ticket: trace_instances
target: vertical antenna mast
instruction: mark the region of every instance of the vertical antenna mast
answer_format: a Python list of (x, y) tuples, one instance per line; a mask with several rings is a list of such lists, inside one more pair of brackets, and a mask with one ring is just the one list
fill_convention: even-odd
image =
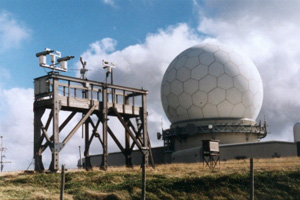
[(86, 72), (89, 70), (85, 68), (87, 63), (86, 61), (83, 61), (82, 57), (80, 57), (80, 61), (82, 65), (82, 68), (80, 70), (81, 78), (83, 79), (87, 79), (86, 74)]
[(8, 149), (4, 147), (3, 136), (0, 136), (1, 140), (1, 150), (0, 148), (1, 154), (0, 162), (1, 166), (1, 172), (2, 172), (4, 167), (4, 163), (12, 163), (9, 161), (3, 161), (3, 160), (5, 157), (4, 152)]

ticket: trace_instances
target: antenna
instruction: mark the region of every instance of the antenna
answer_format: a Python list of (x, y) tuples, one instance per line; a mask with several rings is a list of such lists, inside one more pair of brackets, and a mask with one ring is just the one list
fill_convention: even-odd
[(84, 62), (82, 57), (80, 57), (80, 61), (82, 65), (82, 68), (80, 70), (81, 78), (83, 79), (87, 79), (86, 76), (87, 71), (91, 71), (90, 70), (85, 68), (87, 63), (85, 60)]
[(108, 61), (102, 60), (103, 68), (106, 69), (107, 69), (106, 76), (106, 83), (108, 83), (108, 77), (110, 73), (111, 75), (111, 84), (113, 84), (113, 69), (116, 68), (116, 64), (112, 63), (113, 62), (109, 63)]
[[(45, 51), (37, 53), (35, 57), (39, 57), (39, 65), (42, 67), (48, 68), (52, 69), (52, 73), (55, 73), (55, 70), (60, 71), (67, 72), (67, 61), (72, 59), (75, 57), (73, 56), (68, 56), (61, 58), (62, 55), (61, 52), (47, 48), (46, 47)], [(53, 64), (47, 64), (47, 56), (50, 55), (51, 57), (51, 63)], [(60, 64), (60, 67), (57, 66)], [(58, 58), (60, 59), (57, 59)]]
[(93, 71), (91, 70), (86, 68), (87, 62), (82, 60), (84, 59), (81, 57), (80, 56), (80, 61), (82, 65), (82, 68), (80, 69), (70, 69), (73, 70), (80, 71), (80, 78), (83, 79), (87, 80), (87, 76), (86, 75), (87, 71)]
[(159, 141), (162, 137), (164, 132), (163, 127), (163, 118), (161, 118), (161, 131), (163, 132), (159, 133), (161, 132), (157, 132), (157, 138)]
[(3, 136), (0, 136), (1, 140), (1, 150), (0, 148), (1, 154), (0, 162), (1, 166), (1, 172), (2, 172), (4, 167), (4, 163), (11, 163), (11, 161), (3, 161), (4, 157), (5, 159), (5, 155), (4, 152), (8, 149), (4, 147), (4, 145)]

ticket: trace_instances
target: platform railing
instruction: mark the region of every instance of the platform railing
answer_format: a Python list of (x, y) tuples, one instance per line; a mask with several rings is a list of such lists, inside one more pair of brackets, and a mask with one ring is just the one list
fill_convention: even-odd
[(36, 82), (41, 80), (41, 92), (37, 91), (35, 93), (35, 97), (36, 101), (40, 101), (49, 99), (53, 98), (54, 91), (53, 90), (53, 80), (58, 79), (58, 91), (59, 96), (68, 97), (68, 98), (85, 99), (93, 101), (94, 100), (101, 102), (103, 102), (103, 93), (102, 95), (103, 88), (107, 88), (108, 103), (111, 103), (114, 108), (116, 104), (136, 106), (141, 107), (141, 98), (136, 98), (148, 93), (148, 91), (144, 90), (140, 90), (132, 88), (122, 86), (106, 84), (101, 82), (92, 81), (84, 80), (76, 78), (52, 74), (54, 75), (48, 75), (48, 78), (46, 80), (46, 76), (35, 79)]

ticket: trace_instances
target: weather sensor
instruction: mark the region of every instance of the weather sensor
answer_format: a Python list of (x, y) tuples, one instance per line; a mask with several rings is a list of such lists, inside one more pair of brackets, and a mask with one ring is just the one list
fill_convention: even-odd
[(111, 75), (111, 84), (113, 84), (113, 68), (116, 68), (116, 64), (112, 63), (113, 62), (109, 63), (108, 61), (102, 60), (103, 68), (106, 69), (107, 69), (106, 76), (106, 83), (108, 83), (108, 77), (110, 73)]
[(103, 61), (103, 65), (104, 67), (102, 68), (107, 69), (107, 73), (112, 73), (112, 69), (116, 67), (117, 66), (113, 63), (112, 62), (110, 63), (107, 61), (103, 60), (102, 63)]
[(86, 75), (87, 71), (88, 71), (90, 70), (85, 68), (87, 64), (87, 62), (82, 60), (84, 59), (81, 57), (80, 56), (80, 61), (82, 65), (82, 68), (80, 70), (81, 77), (82, 79), (86, 79)]
[[(61, 58), (61, 52), (47, 48), (46, 47), (45, 51), (37, 53), (35, 57), (39, 57), (39, 65), (42, 67), (49, 68), (53, 70), (54, 73), (56, 71), (54, 70), (60, 71), (67, 72), (67, 61), (74, 58), (74, 56), (68, 56)], [(52, 64), (48, 65), (47, 62), (47, 56), (50, 55)], [(60, 63), (60, 67), (58, 66)], [(60, 59), (57, 59), (58, 58)]]

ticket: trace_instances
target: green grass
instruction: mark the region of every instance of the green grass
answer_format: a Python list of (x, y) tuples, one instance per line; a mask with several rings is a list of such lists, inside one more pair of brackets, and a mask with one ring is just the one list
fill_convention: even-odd
[[(223, 171), (211, 171), (200, 167), (197, 172), (197, 164), (187, 165), (183, 165), (166, 167), (166, 165), (158, 166), (156, 170), (148, 169), (147, 174), (147, 199), (177, 199), (230, 199), (234, 200), (239, 199), (249, 199), (250, 185), (250, 176), (248, 170), (240, 170), (236, 169)], [(134, 169), (115, 168), (106, 172), (95, 170), (90, 172), (80, 171), (70, 171), (66, 173), (65, 199), (87, 200), (90, 199), (108, 199), (112, 200), (131, 199), (136, 200), (141, 199), (141, 171), (138, 167)], [(60, 189), (60, 178), (61, 174), (57, 173), (30, 174), (20, 173), (0, 175), (0, 199), (59, 199)], [(300, 168), (296, 167), (282, 170), (269, 170), (267, 166), (263, 169), (255, 169), (255, 199), (300, 199)], [(190, 171), (194, 171), (194, 173), (186, 173)], [(170, 170), (175, 169), (175, 171)]]

